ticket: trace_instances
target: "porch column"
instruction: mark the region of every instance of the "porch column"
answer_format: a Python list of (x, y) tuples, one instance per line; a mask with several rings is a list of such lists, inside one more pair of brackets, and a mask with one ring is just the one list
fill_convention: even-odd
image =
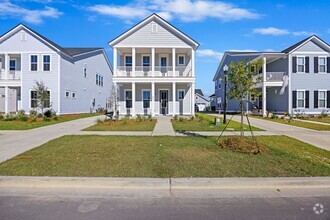
[(262, 72), (263, 76), (262, 85), (262, 113), (263, 117), (266, 117), (267, 116), (266, 111), (267, 111), (266, 108), (266, 83), (265, 85), (266, 79), (266, 71), (267, 73), (266, 66), (266, 57), (263, 57)]
[(115, 81), (113, 84), (112, 95), (112, 97), (114, 105), (113, 108), (114, 108), (113, 111), (115, 112), (113, 112), (114, 114), (112, 115), (116, 116), (117, 115), (118, 105), (118, 100), (117, 96), (118, 98), (117, 90), (118, 92), (117, 88), (117, 84)]
[(136, 62), (136, 49), (134, 48), (132, 48), (132, 76), (135, 77)]
[(195, 52), (193, 48), (191, 51), (191, 69), (192, 67), (191, 72), (192, 75), (190, 76), (195, 77), (195, 61), (194, 63), (195, 57)]
[(176, 75), (176, 67), (175, 69), (176, 65), (176, 48), (172, 48), (172, 63), (173, 77), (177, 76)]
[(132, 82), (132, 116), (135, 117), (135, 108), (136, 96), (135, 91), (136, 87), (135, 86), (135, 82)]
[(5, 61), (4, 59), (5, 63), (5, 79), (8, 79), (9, 77), (9, 70), (10, 56), (9, 54), (5, 54)]
[(152, 77), (153, 77), (156, 75), (154, 74), (155, 70), (155, 48), (152, 48), (151, 51), (152, 56), (151, 57), (151, 63), (152, 73)]
[(191, 83), (191, 114), (194, 115), (195, 115), (195, 84), (193, 83)]
[(5, 86), (5, 114), (9, 114), (9, 87), (7, 86)]
[(114, 71), (113, 75), (116, 76), (117, 76), (117, 48), (113, 48), (113, 71)]
[(172, 108), (172, 113), (174, 117), (176, 114), (176, 84), (174, 81), (172, 84), (172, 100), (173, 98), (172, 103), (173, 101)]
[(155, 116), (155, 84), (153, 81), (151, 84), (151, 115), (154, 116)]

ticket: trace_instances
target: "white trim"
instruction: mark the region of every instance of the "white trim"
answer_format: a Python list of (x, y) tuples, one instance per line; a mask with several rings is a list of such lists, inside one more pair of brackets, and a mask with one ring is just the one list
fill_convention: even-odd
[[(136, 46), (134, 45), (135, 48), (159, 48), (157, 49), (165, 48), (163, 49), (173, 48), (188, 49), (192, 49), (192, 47), (188, 46), (184, 46), (172, 45), (168, 46), (167, 44), (167, 46), (163, 45), (151, 45), (153, 46), (147, 45), (136, 45)], [(118, 48), (116, 49), (125, 48), (132, 48), (132, 46), (128, 45), (122, 45), (124, 46), (120, 45), (122, 46), (113, 46), (113, 48)]]
[[(42, 59), (42, 71), (44, 72), (48, 72), (52, 71), (52, 66), (51, 68), (52, 64), (51, 66), (52, 61), (52, 57), (51, 54), (43, 54), (41, 55)], [(44, 70), (44, 56), (49, 56), (50, 58), (49, 66), (49, 70)]]
[[(37, 91), (33, 89), (29, 89), (29, 107), (30, 111), (32, 109), (36, 109), (38, 111), (39, 106), (38, 108), (38, 106), (35, 108), (31, 107), (32, 102), (31, 101), (31, 92), (34, 91), (36, 92)], [(49, 91), (49, 107), (46, 108), (46, 107), (43, 109), (48, 109), (52, 108), (52, 93), (51, 89), (46, 90)]]
[(298, 53), (300, 52), (295, 52), (296, 50), (300, 48), (304, 45), (311, 41), (313, 39), (317, 40), (320, 44), (322, 44), (330, 50), (330, 46), (326, 44), (321, 40), (317, 37), (315, 36), (311, 36), (311, 37), (303, 42), (299, 45), (294, 48), (287, 53)]
[(165, 115), (169, 115), (173, 113), (170, 112), (169, 104), (170, 100), (169, 99), (169, 93), (170, 89), (166, 89), (160, 88), (158, 90), (158, 98), (159, 110), (158, 114), (161, 115), (162, 115), (164, 114), (161, 114), (161, 104), (160, 95), (160, 91), (163, 90), (168, 92), (167, 95), (167, 114), (165, 114)]
[[(177, 92), (177, 101), (184, 101), (186, 97), (186, 94), (185, 89), (178, 89)], [(183, 90), (184, 96), (183, 94), (183, 99), (178, 98), (180, 97), (180, 92), (182, 92)]]
[[(328, 100), (327, 94), (327, 90), (321, 89), (317, 90), (318, 91), (318, 101), (317, 99), (318, 103), (318, 108), (316, 109), (327, 109), (327, 98)], [(319, 95), (320, 92), (324, 92), (325, 93), (325, 97), (324, 102), (325, 100), (325, 106), (324, 107), (320, 107), (319, 103), (320, 99), (320, 93)]]
[[(38, 72), (39, 70), (39, 55), (37, 54), (30, 54), (29, 57), (29, 71), (32, 72)], [(31, 65), (32, 64), (31, 61), (31, 57), (33, 56), (37, 56), (37, 70), (32, 70)]]
[(305, 51), (307, 52), (293, 52), (292, 55), (307, 55), (305, 54), (310, 55), (316, 55), (320, 54), (323, 55), (327, 55), (330, 53), (321, 51), (319, 52), (311, 52)]
[[(317, 57), (318, 61), (318, 73), (321, 74), (327, 74), (327, 56), (319, 56)], [(325, 69), (325, 71), (324, 72), (320, 72), (320, 58), (324, 58), (325, 60), (325, 65), (324, 63)], [(314, 64), (315, 66), (315, 63)]]
[[(133, 94), (132, 89), (124, 89), (124, 109), (132, 109), (133, 107)], [(127, 101), (126, 96), (126, 91), (131, 91), (132, 95), (131, 99), (132, 103), (132, 104), (131, 108), (126, 108), (126, 99)]]
[(161, 58), (165, 58), (164, 57), (166, 58), (166, 63), (165, 67), (168, 67), (169, 65), (169, 54), (159, 54), (159, 66), (161, 66)]
[[(142, 105), (142, 109), (150, 109), (151, 107), (151, 97), (152, 93), (151, 95), (151, 89), (141, 89), (141, 95)], [(149, 107), (148, 108), (144, 108), (143, 104), (144, 105), (143, 101), (144, 102), (143, 92), (147, 91), (149, 92), (149, 98), (150, 96), (149, 103)]]
[[(186, 55), (184, 54), (177, 54), (177, 63), (175, 63), (179, 66), (185, 66), (186, 64)], [(183, 59), (184, 63), (182, 64), (179, 63), (179, 61), (180, 59), (178, 58), (183, 57)]]
[[(296, 65), (296, 73), (298, 74), (302, 74), (306, 73), (306, 61), (305, 63), (306, 59), (306, 56), (296, 56), (297, 60)], [(304, 70), (301, 72), (299, 72), (299, 70), (298, 65), (299, 67), (298, 60), (299, 58), (303, 58), (303, 65), (302, 63)]]
[[(10, 57), (9, 62), (9, 72), (12, 71), (18, 71), (17, 68), (17, 58), (15, 57)], [(15, 61), (15, 70), (10, 70), (10, 61), (13, 60)], [(22, 59), (21, 58), (21, 60), (22, 60)], [(22, 64), (22, 61), (21, 62)]]
[[(296, 109), (306, 109), (306, 104), (305, 106), (306, 102), (306, 90), (301, 89), (297, 89), (296, 92), (297, 92), (296, 97)], [(303, 104), (303, 107), (299, 107), (298, 104), (298, 99), (299, 101), (298, 96), (298, 92), (303, 92), (303, 97), (304, 95), (303, 102), (304, 100)]]
[(58, 100), (57, 99), (58, 104), (57, 109), (58, 107), (57, 111), (57, 114), (60, 115), (61, 113), (61, 56), (62, 55), (58, 54), (58, 65), (57, 69), (58, 73)]
[(154, 22), (151, 24), (151, 33), (157, 33), (158, 31), (158, 24)]

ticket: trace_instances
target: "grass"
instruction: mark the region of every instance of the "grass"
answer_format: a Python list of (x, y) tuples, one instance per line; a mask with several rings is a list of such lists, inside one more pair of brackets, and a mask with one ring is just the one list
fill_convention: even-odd
[(156, 120), (154, 119), (150, 121), (142, 121), (138, 122), (135, 120), (131, 119), (125, 124), (123, 120), (110, 122), (106, 122), (98, 123), (92, 126), (85, 129), (83, 130), (88, 131), (153, 131), (154, 128), (156, 123)]
[(320, 122), (325, 123), (329, 123), (330, 125), (330, 117), (321, 118), (317, 117), (311, 118), (311, 117), (307, 119), (303, 119), (303, 120), (310, 121)]
[(287, 119), (286, 120), (279, 118), (275, 119), (267, 118), (259, 116), (252, 116), (259, 119), (261, 119), (271, 121), (284, 124), (300, 127), (301, 127), (314, 130), (320, 130), (318, 131), (325, 130), (330, 130), (330, 126), (328, 125), (324, 125), (320, 124), (310, 123), (306, 120), (307, 121), (299, 121), (292, 119), (291, 120)]
[(252, 155), (234, 152), (219, 148), (216, 144), (216, 137), (171, 137), (105, 136), (90, 135), (82, 136), (64, 136), (17, 156), (12, 159), (0, 164), (0, 175), (27, 176), (68, 176), (91, 177), (183, 177), (287, 177), (330, 176), (330, 152), (312, 146), (294, 139), (284, 136), (257, 136), (258, 143), (267, 148), (266, 152), (259, 155)]
[(39, 119), (35, 122), (26, 121), (26, 122), (16, 120), (14, 121), (8, 121), (0, 120), (0, 130), (25, 130), (37, 128), (39, 127), (51, 125), (64, 122), (82, 118), (96, 116), (101, 114), (95, 113), (87, 113), (85, 114), (74, 114), (59, 116), (58, 119), (59, 120), (43, 121), (42, 118)]
[[(214, 119), (219, 117), (206, 114), (198, 113), (196, 113), (196, 120), (190, 120), (188, 119), (180, 121), (178, 120), (172, 120), (172, 124), (175, 131), (221, 131), (223, 130), (225, 126), (224, 124), (218, 125), (216, 126), (214, 123)], [(226, 130), (229, 131), (239, 131), (240, 129), (240, 123), (232, 120), (229, 123), (229, 117), (227, 120), (228, 125)], [(255, 131), (263, 131), (260, 129), (252, 126), (252, 130)], [(245, 129), (243, 130), (249, 131), (248, 125), (244, 124), (243, 128)], [(202, 121), (198, 121), (198, 117), (202, 117), (203, 119)], [(222, 118), (221, 121), (222, 123)]]

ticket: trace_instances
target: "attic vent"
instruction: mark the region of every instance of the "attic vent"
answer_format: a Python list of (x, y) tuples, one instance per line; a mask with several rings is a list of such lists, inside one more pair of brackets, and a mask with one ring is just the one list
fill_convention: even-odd
[(156, 33), (158, 29), (158, 25), (156, 24), (152, 24), (152, 33)]
[(25, 32), (21, 32), (21, 41), (26, 41), (26, 33)]

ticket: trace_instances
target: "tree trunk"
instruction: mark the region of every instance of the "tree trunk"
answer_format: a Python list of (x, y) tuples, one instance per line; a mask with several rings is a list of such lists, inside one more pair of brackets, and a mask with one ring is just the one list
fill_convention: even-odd
[(243, 124), (243, 103), (244, 102), (240, 101), (241, 114), (241, 118), (240, 133), (240, 134), (241, 139), (244, 135)]

